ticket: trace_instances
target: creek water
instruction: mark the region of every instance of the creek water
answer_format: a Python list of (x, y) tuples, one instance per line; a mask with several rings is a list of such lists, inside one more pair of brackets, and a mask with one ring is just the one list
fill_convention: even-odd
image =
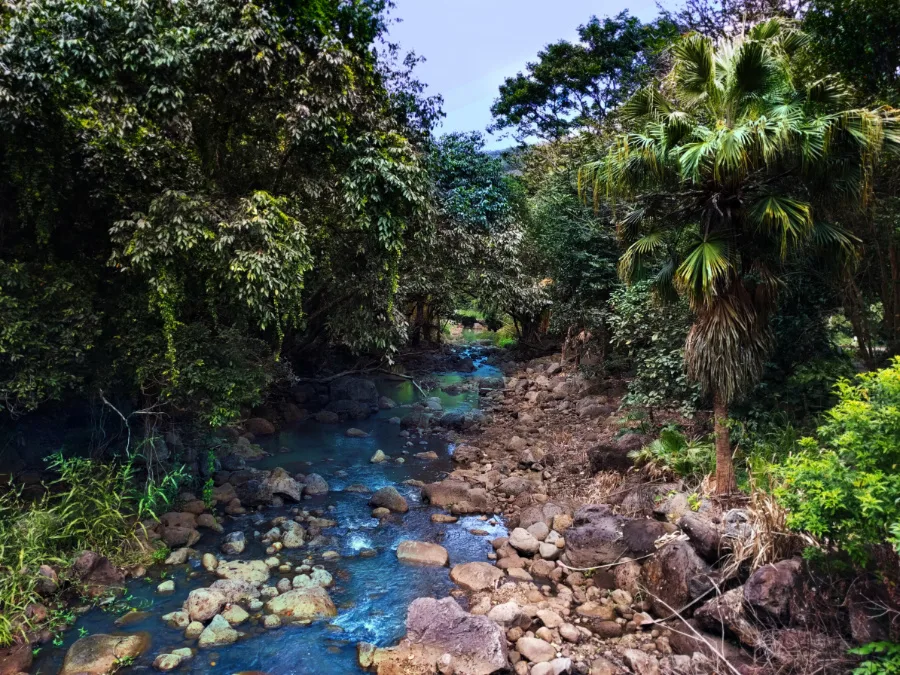
[[(396, 546), (405, 538), (438, 543), (448, 550), (451, 564), (487, 559), (491, 538), (506, 534), (503, 524), (494, 525), (477, 517), (461, 517), (456, 524), (434, 524), (429, 517), (440, 510), (421, 503), (418, 489), (402, 484), (409, 478), (432, 483), (450, 472), (453, 445), (433, 435), (403, 437), (399, 426), (388, 421), (409, 411), (403, 409), (422, 398), (410, 382), (378, 381), (379, 391), (395, 400), (400, 408), (381, 412), (366, 420), (329, 426), (307, 422), (260, 443), (273, 455), (253, 464), (262, 470), (281, 466), (291, 473), (320, 473), (331, 486), (327, 494), (304, 501), (298, 506), (308, 511), (319, 510), (338, 525), (324, 531), (329, 544), (280, 552), (281, 561), (298, 565), (310, 560), (325, 567), (336, 580), (330, 592), (339, 612), (332, 620), (265, 631), (252, 620), (236, 628), (246, 634), (235, 645), (200, 652), (174, 672), (183, 673), (237, 673), (256, 670), (275, 675), (323, 675), (361, 672), (356, 660), (356, 643), (363, 641), (383, 646), (394, 644), (403, 636), (406, 608), (416, 597), (444, 597), (452, 590), (448, 569), (401, 564), (396, 557)], [(60, 669), (66, 650), (83, 634), (147, 632), (152, 640), (150, 649), (121, 673), (149, 672), (155, 655), (180, 647), (195, 647), (197, 642), (184, 640), (181, 630), (167, 627), (160, 616), (180, 609), (190, 590), (211, 584), (216, 578), (194, 562), (184, 566), (150, 569), (146, 578), (129, 582), (125, 596), (114, 604), (86, 611), (62, 637), (62, 645), (45, 644), (35, 659), (32, 674), (55, 675)], [(436, 374), (437, 387), (427, 395), (440, 398), (444, 411), (462, 412), (478, 406), (478, 387), (468, 387), (477, 378), (496, 377), (502, 374), (475, 353), (475, 372)], [(224, 520), (225, 533), (244, 530), (248, 544), (238, 559), (263, 559), (267, 556), (253, 532), (265, 532), (271, 519), (288, 513), (294, 504)], [(392, 484), (409, 500), (409, 513), (393, 515), (382, 523), (371, 517), (370, 494), (344, 491), (350, 485), (363, 484), (371, 491)], [(196, 550), (217, 553), (223, 536), (204, 529)], [(155, 591), (163, 577), (175, 580), (176, 593), (163, 597)], [(369, 459), (380, 448), (393, 459), (374, 465)], [(351, 438), (343, 433), (351, 426), (367, 431), (369, 437)], [(417, 459), (415, 452), (436, 451), (438, 460)], [(325, 561), (321, 554), (328, 549), (340, 552), (340, 558)], [(463, 390), (455, 395), (442, 391), (454, 384)], [(280, 577), (275, 569), (269, 583), (274, 585)], [(122, 614), (125, 607), (136, 607), (140, 611)], [(471, 534), (472, 529), (487, 531), (487, 535)]]

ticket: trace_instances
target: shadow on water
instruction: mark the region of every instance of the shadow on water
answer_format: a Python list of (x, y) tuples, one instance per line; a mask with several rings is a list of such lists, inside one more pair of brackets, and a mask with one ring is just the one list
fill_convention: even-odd
[[(412, 539), (440, 543), (448, 550), (451, 564), (486, 559), (492, 537), (505, 535), (505, 529), (475, 517), (464, 517), (454, 524), (434, 524), (429, 517), (439, 510), (422, 504), (418, 489), (402, 484), (409, 479), (429, 482), (443, 478), (451, 469), (452, 444), (433, 436), (400, 436), (401, 428), (389, 419), (406, 414), (404, 407), (422, 399), (410, 382), (379, 381), (379, 390), (401, 404), (398, 409), (383, 411), (366, 420), (335, 425), (309, 423), (283, 432), (263, 444), (272, 455), (254, 465), (265, 470), (280, 466), (292, 473), (320, 473), (329, 483), (330, 493), (301, 503), (303, 510), (321, 510), (339, 525), (324, 531), (329, 544), (281, 552), (280, 559), (298, 565), (309, 561), (326, 566), (336, 581), (330, 592), (339, 612), (336, 618), (305, 627), (289, 626), (265, 632), (252, 620), (236, 628), (247, 635), (231, 646), (201, 652), (174, 672), (184, 673), (233, 673), (259, 670), (274, 675), (346, 674), (361, 671), (356, 662), (356, 644), (362, 640), (386, 647), (403, 637), (406, 608), (417, 596), (445, 597), (450, 591), (449, 569), (412, 566), (397, 562), (395, 551), (401, 540)], [(211, 584), (216, 579), (194, 563), (176, 568), (150, 570), (148, 579), (129, 582), (126, 596), (113, 611), (99, 607), (86, 612), (64, 636), (62, 647), (45, 646), (35, 660), (32, 673), (57, 674), (67, 648), (85, 631), (89, 634), (145, 631), (151, 635), (153, 646), (130, 667), (119, 672), (152, 672), (153, 657), (179, 647), (195, 646), (195, 641), (185, 641), (180, 630), (166, 627), (160, 616), (179, 609), (190, 590)], [(500, 372), (477, 359), (475, 372), (436, 374), (438, 388), (428, 394), (440, 398), (444, 410), (464, 412), (478, 406), (478, 392), (464, 386), (475, 377), (499, 377)], [(411, 510), (380, 523), (370, 515), (369, 495), (344, 490), (354, 484), (363, 484), (371, 491), (392, 484), (407, 498)], [(264, 549), (253, 536), (255, 531), (265, 531), (269, 519), (287, 513), (292, 505), (224, 521), (226, 532), (242, 530), (247, 534), (248, 547), (239, 559), (264, 559)], [(206, 531), (195, 549), (216, 552), (222, 536)], [(163, 574), (176, 581), (176, 593), (162, 597), (154, 592)], [(115, 626), (124, 605), (146, 613), (126, 615), (133, 621), (126, 626)], [(343, 434), (351, 425), (370, 433), (366, 438), (350, 438)], [(371, 464), (370, 459), (379, 448), (393, 459), (383, 464)], [(321, 554), (330, 548), (342, 554), (337, 560), (323, 561)], [(436, 451), (438, 460), (417, 459), (415, 452)], [(463, 386), (461, 393), (443, 391), (451, 385)], [(488, 535), (471, 534), (472, 529), (487, 531)], [(281, 577), (273, 569), (272, 586)], [(405, 464), (394, 461), (403, 456)]]

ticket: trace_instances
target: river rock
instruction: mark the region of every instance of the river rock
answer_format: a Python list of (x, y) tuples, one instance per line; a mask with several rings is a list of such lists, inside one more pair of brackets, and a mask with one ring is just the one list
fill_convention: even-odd
[(104, 675), (115, 672), (123, 660), (129, 660), (137, 657), (150, 646), (149, 635), (143, 634), (120, 636), (97, 634), (80, 638), (69, 648), (59, 675)]
[(271, 435), (276, 433), (276, 428), (270, 421), (260, 417), (248, 418), (244, 423), (244, 428), (255, 436), (264, 436)]
[(450, 597), (439, 600), (431, 598), (419, 598), (410, 605), (406, 622), (407, 634), (404, 642), (408, 645), (423, 648), (436, 655), (434, 663), (444, 654), (451, 654), (454, 671), (457, 675), (486, 675), (508, 668), (508, 657), (506, 640), (502, 629), (487, 617), (472, 615), (466, 612)]
[(723, 628), (730, 635), (737, 638), (741, 643), (751, 648), (761, 646), (761, 637), (759, 629), (749, 620), (744, 607), (744, 587), (738, 587), (713, 598), (701, 606), (695, 613), (695, 619), (706, 629), (715, 634), (721, 633)]
[(185, 660), (183, 656), (172, 654), (160, 654), (154, 659), (153, 668), (160, 671), (167, 672), (173, 670), (181, 665), (181, 663)]
[[(655, 613), (661, 616), (667, 616), (673, 610), (678, 610), (687, 604), (691, 598), (691, 580), (698, 576), (709, 572), (709, 568), (687, 541), (675, 540), (661, 548), (645, 562), (642, 568), (642, 577), (644, 584), (651, 595)], [(570, 540), (567, 535), (567, 545)]]
[(379, 398), (376, 385), (374, 381), (364, 378), (349, 376), (345, 376), (336, 379), (331, 382), (329, 386), (329, 394), (332, 402), (341, 401), (351, 401), (363, 404), (377, 406)]
[(535, 664), (531, 670), (531, 675), (561, 675), (571, 672), (572, 660), (568, 658), (556, 658), (549, 662)]
[(533, 554), (537, 552), (540, 546), (540, 542), (527, 530), (520, 527), (513, 530), (509, 538), (509, 545), (519, 551), (524, 553)]
[(517, 626), (525, 630), (531, 623), (531, 619), (525, 614), (520, 606), (513, 601), (496, 605), (487, 613), (487, 617), (504, 628), (507, 629)]
[(270, 599), (265, 606), (267, 613), (277, 615), (283, 618), (297, 620), (312, 620), (318, 618), (336, 617), (337, 611), (327, 591), (317, 585), (307, 588), (295, 589)]
[(498, 581), (504, 577), (504, 571), (490, 564), (483, 562), (471, 562), (454, 566), (450, 573), (451, 580), (465, 590), (475, 592), (493, 588)]
[(226, 598), (224, 594), (219, 591), (208, 588), (199, 588), (191, 591), (188, 596), (184, 604), (184, 609), (187, 613), (191, 621), (207, 622), (214, 616), (219, 613), (222, 608), (226, 603)]
[(554, 519), (560, 516), (566, 516), (571, 525), (571, 517), (564, 507), (558, 504), (551, 502), (544, 502), (546, 503), (529, 506), (520, 512), (518, 519), (518, 526), (527, 529), (534, 524), (538, 522), (542, 522), (553, 529), (561, 531), (559, 527), (554, 523)]
[(802, 563), (800, 559), (795, 558), (760, 567), (748, 579), (743, 588), (743, 599), (747, 606), (759, 620), (783, 624), (790, 620), (792, 605), (798, 590)]
[(220, 615), (227, 620), (230, 625), (235, 626), (241, 624), (249, 618), (249, 614), (240, 605), (232, 604)]
[(490, 499), (486, 491), (482, 488), (473, 488), (463, 481), (450, 479), (426, 485), (422, 492), (424, 499), (435, 506), (452, 509), (454, 513), (481, 513), (491, 511)]
[(216, 570), (216, 574), (222, 579), (235, 580), (243, 581), (255, 586), (258, 586), (266, 582), (269, 578), (269, 569), (265, 562), (261, 560), (255, 560), (253, 561), (224, 561), (220, 562)]
[(238, 633), (222, 615), (216, 615), (199, 636), (198, 645), (199, 648), (210, 648), (232, 644), (238, 640)]
[(227, 534), (221, 546), (221, 551), (227, 555), (237, 555), (243, 552), (246, 545), (246, 539), (244, 534), (241, 530)]
[(609, 508), (603, 505), (582, 508), (576, 513), (574, 525), (566, 531), (566, 555), (571, 566), (584, 568), (608, 564), (618, 561), (628, 550), (622, 539), (622, 527), (628, 520), (610, 513)]
[(516, 641), (516, 650), (524, 657), (528, 660), (535, 663), (549, 662), (556, 657), (556, 649), (550, 644), (542, 639), (525, 636)]
[(655, 658), (643, 651), (635, 649), (626, 649), (623, 655), (623, 659), (630, 669), (637, 675), (659, 675), (660, 671), (659, 666)]
[(341, 420), (337, 413), (330, 410), (321, 410), (314, 415), (314, 419), (318, 422), (324, 424), (336, 424)]
[(305, 495), (316, 496), (327, 494), (329, 490), (329, 486), (325, 479), (320, 475), (316, 473), (311, 473), (306, 476), (306, 480), (303, 488), (303, 492)]
[(400, 543), (397, 549), (397, 557), (402, 562), (426, 565), (439, 566), (447, 566), (449, 559), (448, 551), (443, 547), (437, 544), (410, 540), (405, 540)]
[(210, 585), (210, 589), (222, 593), (228, 603), (248, 602), (252, 602), (260, 597), (260, 591), (256, 586), (240, 579), (219, 579)]
[(282, 468), (278, 467), (272, 471), (272, 472), (265, 481), (271, 494), (289, 498), (293, 501), (300, 501), (304, 492), (304, 487)]
[(373, 455), (370, 460), (371, 463), (376, 463), (376, 464), (384, 462), (388, 459), (385, 453), (379, 448)]
[(85, 551), (73, 562), (71, 570), (74, 577), (81, 581), (90, 596), (102, 595), (111, 587), (119, 588), (124, 586), (124, 574), (111, 563), (108, 558), (91, 551)]
[(409, 509), (407, 501), (393, 486), (386, 486), (376, 491), (368, 502), (370, 506), (375, 507), (387, 508), (391, 511), (401, 513), (406, 513)]
[(345, 436), (352, 438), (365, 438), (370, 437), (368, 433), (358, 428), (352, 427), (345, 430)]

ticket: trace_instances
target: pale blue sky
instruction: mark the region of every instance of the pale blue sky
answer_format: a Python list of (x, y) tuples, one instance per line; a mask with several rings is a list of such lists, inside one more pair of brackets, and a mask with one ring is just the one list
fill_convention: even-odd
[[(404, 21), (391, 27), (390, 39), (428, 59), (417, 71), (419, 79), (427, 83), (431, 92), (444, 95), (446, 116), (441, 131), (484, 131), (491, 121), (490, 107), (504, 78), (522, 70), (544, 45), (562, 39), (574, 40), (577, 36), (577, 27), (594, 15), (601, 17), (616, 14), (625, 9), (645, 22), (657, 16), (655, 0), (555, 0), (395, 0), (396, 8), (391, 15)], [(490, 142), (489, 148), (506, 147), (514, 143), (510, 139)]]

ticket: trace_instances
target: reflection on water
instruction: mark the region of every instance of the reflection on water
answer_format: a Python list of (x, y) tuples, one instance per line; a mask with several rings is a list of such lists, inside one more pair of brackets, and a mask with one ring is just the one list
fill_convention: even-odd
[[(430, 515), (438, 510), (421, 504), (418, 489), (402, 484), (409, 479), (434, 482), (452, 470), (448, 442), (428, 436), (401, 437), (401, 428), (388, 420), (407, 413), (404, 408), (422, 398), (409, 381), (379, 382), (379, 390), (402, 406), (361, 421), (331, 426), (311, 423), (281, 433), (264, 444), (273, 455), (256, 464), (260, 469), (281, 466), (291, 472), (320, 473), (330, 484), (329, 494), (301, 503), (302, 509), (319, 509), (339, 525), (323, 532), (330, 540), (319, 547), (281, 552), (281, 559), (299, 566), (305, 559), (324, 566), (334, 575), (335, 585), (330, 592), (339, 612), (336, 618), (307, 627), (287, 626), (267, 633), (257, 626), (238, 626), (247, 635), (235, 645), (200, 653), (175, 672), (189, 673), (237, 673), (243, 671), (261, 671), (275, 675), (343, 674), (357, 672), (355, 645), (362, 640), (386, 646), (402, 638), (407, 605), (418, 596), (445, 597), (452, 588), (447, 568), (409, 566), (397, 562), (395, 551), (399, 543), (407, 538), (439, 543), (449, 550), (451, 564), (486, 559), (491, 538), (505, 534), (504, 528), (470, 515), (451, 525), (431, 523)], [(79, 637), (79, 629), (95, 633), (148, 631), (153, 637), (152, 648), (125, 672), (148, 671), (155, 655), (195, 643), (184, 639), (180, 631), (166, 627), (159, 617), (180, 608), (189, 590), (210, 584), (215, 578), (201, 569), (185, 566), (164, 572), (176, 582), (176, 593), (165, 598), (154, 594), (162, 570), (152, 570), (153, 580), (129, 583), (127, 604), (149, 612), (121, 630), (114, 624), (119, 614), (95, 608), (84, 615), (66, 635), (61, 649), (46, 645), (37, 657), (32, 672), (48, 675), (58, 672), (66, 649)], [(428, 394), (439, 398), (445, 411), (464, 411), (478, 406), (477, 391), (443, 392), (441, 388), (465, 384), (473, 377), (497, 377), (499, 371), (476, 360), (476, 371), (471, 374), (443, 374), (436, 377), (440, 386)], [(362, 484), (370, 491), (392, 484), (409, 500), (410, 511), (379, 524), (370, 514), (369, 494), (344, 490), (352, 484)], [(265, 558), (262, 546), (253, 538), (254, 531), (262, 531), (267, 520), (288, 510), (290, 506), (225, 521), (226, 531), (244, 530), (249, 542), (241, 559)], [(206, 531), (195, 549), (215, 552), (222, 536)], [(382, 464), (370, 464), (369, 459), (379, 448), (393, 459)], [(343, 434), (350, 425), (370, 433), (366, 438), (352, 438)], [(340, 559), (324, 562), (320, 553), (329, 549), (340, 551)], [(437, 452), (438, 460), (423, 460), (414, 454), (428, 450)], [(488, 536), (471, 534), (470, 530), (488, 531)], [(277, 573), (268, 583), (277, 583)], [(402, 456), (406, 463), (393, 461)]]

